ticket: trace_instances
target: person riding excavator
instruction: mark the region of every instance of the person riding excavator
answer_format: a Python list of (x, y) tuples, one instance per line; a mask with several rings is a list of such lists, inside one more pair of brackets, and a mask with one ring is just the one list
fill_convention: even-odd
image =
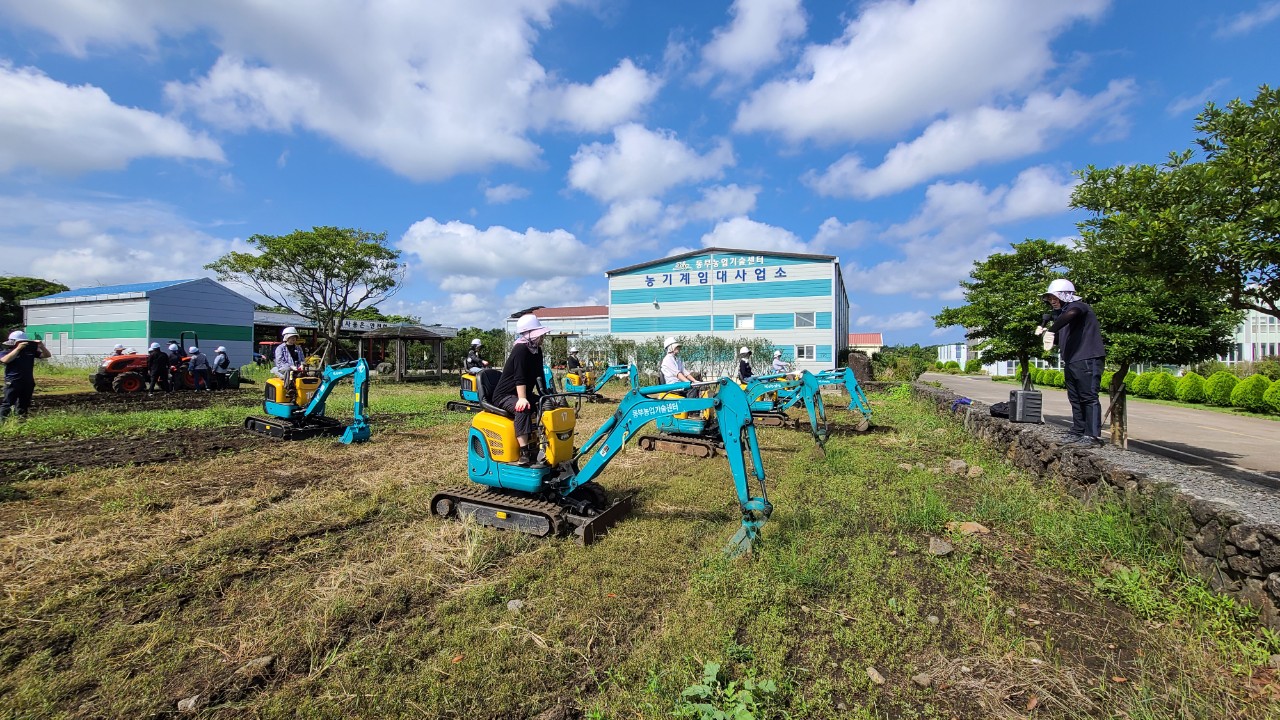
[(579, 350), (576, 346), (569, 348), (568, 357), (566, 361), (566, 368), (567, 372), (574, 372), (580, 370), (582, 367), (582, 363), (578, 357), (577, 357)]
[(305, 363), (305, 355), (302, 348), (298, 346), (299, 334), (295, 327), (290, 326), (283, 329), (282, 336), (283, 342), (277, 346), (274, 355), (274, 363), (273, 374), (285, 381), (285, 391), (287, 396), (293, 396), (296, 392), (294, 376), (303, 370)]
[(771, 371), (774, 373), (784, 373), (788, 372), (788, 363), (783, 358), (781, 350), (775, 350), (773, 356), (773, 361), (771, 367)]
[(749, 347), (743, 346), (739, 352), (739, 382), (745, 384), (755, 374), (750, 363), (752, 352)]
[(481, 338), (474, 338), (471, 342), (469, 351), (465, 361), (465, 366), (468, 371), (473, 374), (477, 374), (490, 365), (488, 361), (483, 360), (480, 354), (482, 343)]
[[(669, 384), (685, 382), (697, 382), (693, 375), (687, 373), (683, 362), (678, 353), (682, 347), (675, 337), (667, 337), (664, 342), (666, 354), (661, 364), (661, 376), (663, 384)], [(675, 394), (684, 395), (683, 391), (675, 391)]]
[(503, 367), (501, 377), (494, 391), (494, 405), (514, 414), (515, 432), (520, 451), (519, 466), (536, 465), (538, 448), (530, 443), (539, 406), (538, 389), (542, 387), (544, 370), (541, 348), (542, 337), (551, 330), (542, 325), (536, 315), (530, 313), (519, 317), (516, 327), (517, 338)]

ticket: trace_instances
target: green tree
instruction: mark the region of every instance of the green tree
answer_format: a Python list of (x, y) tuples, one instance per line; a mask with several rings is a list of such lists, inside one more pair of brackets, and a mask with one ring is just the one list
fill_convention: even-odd
[(324, 342), (323, 353), (326, 361), (332, 360), (342, 324), (352, 313), (386, 300), (397, 290), (404, 273), (399, 251), (386, 246), (386, 234), (332, 227), (315, 227), (310, 231), (298, 230), (282, 236), (254, 235), (248, 239), (257, 252), (231, 252), (205, 267), (216, 272), (220, 280), (235, 282), (254, 290), (279, 306), (314, 321)]
[(9, 277), (0, 277), (0, 330), (3, 330), (6, 336), (10, 329), (21, 327), (24, 323), (23, 309), (20, 304), (21, 300), (67, 291), (68, 287), (59, 283), (32, 277), (11, 276)]
[(1109, 388), (1112, 443), (1127, 445), (1127, 420), (1124, 387), (1130, 366), (1136, 363), (1189, 364), (1226, 353), (1242, 314), (1224, 301), (1227, 291), (1220, 272), (1210, 263), (1200, 262), (1186, 236), (1200, 220), (1188, 211), (1192, 199), (1203, 191), (1205, 173), (1187, 170), (1187, 155), (1172, 157), (1165, 166), (1140, 165), (1085, 169), (1071, 199), (1074, 207), (1091, 211), (1093, 216), (1080, 223), (1081, 248), (1072, 262), (1071, 279), (1097, 315), (1106, 346), (1107, 360), (1117, 368)]
[(1262, 85), (1252, 103), (1236, 99), (1221, 107), (1209, 102), (1196, 121), (1195, 130), (1202, 135), (1196, 141), (1206, 157), (1202, 165), (1187, 171), (1201, 175), (1202, 189), (1198, 195), (1182, 197), (1186, 213), (1197, 215), (1199, 221), (1188, 235), (1198, 259), (1217, 265), (1229, 287), (1228, 299), (1236, 309), (1254, 310), (1280, 318), (1280, 89)]
[(934, 317), (937, 327), (962, 326), (966, 331), (966, 338), (979, 341), (977, 345), (985, 362), (1017, 360), (1023, 374), (1028, 373), (1031, 359), (1045, 356), (1041, 338), (1034, 333), (1048, 307), (1040, 298), (1050, 281), (1062, 276), (1073, 255), (1071, 248), (1043, 239), (1030, 239), (1012, 245), (1012, 253), (1000, 253), (976, 262), (968, 280), (960, 282), (967, 305), (944, 309)]

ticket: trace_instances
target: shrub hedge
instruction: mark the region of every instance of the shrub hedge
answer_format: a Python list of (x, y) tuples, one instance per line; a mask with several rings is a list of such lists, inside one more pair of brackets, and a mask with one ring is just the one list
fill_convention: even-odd
[(1148, 391), (1153, 398), (1164, 400), (1175, 400), (1177, 381), (1172, 375), (1166, 372), (1158, 372), (1152, 379), (1148, 386)]
[(1205, 379), (1195, 372), (1189, 372), (1178, 380), (1176, 390), (1176, 399), (1183, 402), (1197, 404), (1205, 402)]
[(1154, 377), (1155, 373), (1141, 373), (1135, 379), (1130, 392), (1139, 397), (1148, 398), (1152, 396), (1149, 393), (1149, 387), (1150, 383)]
[(1265, 392), (1263, 397), (1271, 413), (1280, 414), (1280, 381), (1272, 383), (1270, 388)]
[(1265, 376), (1259, 374), (1255, 374), (1237, 383), (1232, 391), (1230, 399), (1233, 407), (1253, 412), (1264, 413), (1268, 411), (1268, 405), (1263, 397), (1272, 384), (1271, 380)]
[(1228, 371), (1217, 371), (1205, 381), (1205, 390), (1206, 402), (1211, 405), (1226, 407), (1231, 407), (1231, 396), (1238, 379)]

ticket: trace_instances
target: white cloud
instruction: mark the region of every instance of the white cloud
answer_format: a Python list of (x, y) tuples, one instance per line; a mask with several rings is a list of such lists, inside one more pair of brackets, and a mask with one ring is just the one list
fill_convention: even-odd
[(90, 85), (70, 86), (54, 80), (35, 68), (17, 68), (0, 63), (0, 173), (23, 167), (72, 174), (96, 170), (119, 170), (138, 157), (162, 157), (224, 161), (219, 145), (203, 133), (195, 133), (176, 120), (152, 112), (115, 104), (102, 89)]
[(641, 233), (654, 225), (663, 216), (663, 206), (660, 201), (650, 198), (638, 198), (613, 203), (595, 225), (593, 230), (604, 237), (617, 238), (628, 236), (634, 233)]
[(513, 184), (503, 184), (496, 186), (485, 186), (483, 189), (486, 200), (489, 204), (502, 204), (527, 197), (530, 193), (529, 189)]
[(498, 285), (498, 277), (482, 277), (462, 275), (447, 275), (439, 281), (439, 288), (444, 291), (452, 293), (482, 293), (491, 291)]
[(533, 59), (534, 44), (563, 0), (495, 0), (485, 3), (157, 3), (140, 0), (43, 0), (38, 3), (7, 3), (7, 13), (20, 23), (47, 31), (69, 52), (83, 54), (94, 45), (155, 47), (163, 38), (207, 37), (221, 53), (204, 77), (166, 85), (166, 95), (177, 108), (226, 130), (306, 131), (321, 135), (412, 180), (436, 180), (498, 164), (531, 165), (541, 150), (528, 136), (535, 131), (556, 128), (599, 130), (632, 119), (658, 92), (658, 79), (624, 59), (588, 83), (566, 83)]
[[(1166, 108), (1166, 112), (1170, 115), (1180, 115), (1191, 110), (1201, 110), (1210, 99), (1230, 82), (1230, 78), (1219, 78), (1197, 93), (1181, 96), (1172, 100)], [(1279, 2), (1276, 7), (1280, 7)]]
[(1009, 185), (988, 190), (980, 184), (971, 182), (935, 183), (926, 190), (926, 199), (916, 214), (905, 222), (888, 228), (881, 238), (897, 247), (898, 257), (870, 265), (849, 263), (845, 271), (849, 287), (876, 294), (909, 293), (918, 298), (955, 299), (959, 294), (958, 282), (969, 275), (973, 262), (1007, 248), (1010, 241), (995, 230), (1000, 225), (1030, 218), (1065, 213), (1076, 179), (1064, 177), (1052, 169), (1041, 166), (1026, 169)]
[(1248, 33), (1271, 22), (1280, 17), (1280, 2), (1263, 2), (1254, 10), (1241, 12), (1221, 21), (1219, 27), (1214, 36), (1220, 39), (1228, 38)]
[(834, 217), (829, 217), (820, 226), (811, 244), (814, 251), (820, 253), (843, 249), (853, 249), (862, 245), (874, 234), (874, 225), (867, 221), (854, 221), (847, 223), (843, 223)]
[(508, 313), (537, 305), (543, 305), (548, 307), (590, 305), (600, 304), (600, 296), (583, 292), (577, 283), (570, 279), (561, 277), (541, 280), (528, 280), (522, 283), (512, 292), (503, 298), (503, 308), (510, 308)]
[(752, 220), (745, 217), (737, 217), (729, 220), (721, 221), (709, 232), (702, 236), (701, 243), (703, 247), (720, 247), (785, 252), (808, 252), (807, 245), (793, 233), (785, 229)]
[(613, 144), (594, 143), (580, 147), (574, 155), (568, 175), (570, 186), (606, 202), (660, 196), (673, 186), (721, 177), (724, 168), (735, 163), (731, 144), (723, 140), (704, 155), (700, 155), (669, 132), (652, 131), (638, 124), (628, 124), (615, 128)]
[(685, 207), (683, 211), (688, 218), (694, 220), (713, 220), (728, 217), (744, 215), (755, 209), (757, 198), (761, 188), (757, 186), (740, 187), (736, 183), (722, 186), (711, 186), (702, 189), (702, 199)]
[(413, 224), (400, 239), (397, 246), (405, 252), (416, 256), (421, 267), (432, 278), (453, 278), (452, 283), (472, 282), (476, 279), (510, 278), (541, 279), (583, 275), (599, 271), (603, 266), (604, 258), (565, 230), (542, 231), (531, 228), (521, 233), (498, 225), (482, 230), (472, 225), (458, 221), (441, 223), (432, 218), (426, 218)]
[(921, 327), (934, 324), (928, 312), (920, 311), (906, 311), (885, 315), (866, 315), (858, 316), (854, 321), (854, 326), (860, 328), (872, 328), (882, 331), (902, 330)]
[(1126, 100), (1133, 95), (1135, 84), (1131, 81), (1113, 81), (1104, 92), (1089, 98), (1069, 89), (1056, 96), (1045, 93), (1031, 94), (1021, 107), (997, 108), (984, 106), (936, 121), (914, 140), (897, 144), (886, 155), (881, 165), (875, 168), (864, 168), (858, 155), (849, 154), (834, 163), (822, 175), (810, 175), (806, 181), (822, 195), (855, 197), (866, 199), (889, 195), (941, 175), (956, 173), (983, 164), (1013, 159), (1041, 151), (1063, 138), (1065, 133), (1117, 113)]
[(71, 288), (213, 276), (202, 266), (233, 250), (244, 251), (250, 249), (243, 241), (212, 236), (167, 206), (153, 202), (121, 199), (61, 200), (32, 196), (0, 196), (0, 250), (6, 273), (41, 277), (67, 284)]
[(951, 0), (882, 0), (862, 6), (860, 13), (848, 23), (841, 38), (827, 45), (809, 45), (792, 78), (766, 83), (740, 105), (735, 126), (739, 131), (774, 131), (791, 140), (852, 140), (889, 136), (942, 113), (963, 112), (1000, 96), (1031, 89), (1055, 64), (1049, 43), (1075, 22), (1098, 18), (1108, 5), (1108, 0), (974, 0), (962, 3)]
[(799, 0), (735, 0), (730, 10), (734, 18), (727, 27), (716, 28), (713, 38), (702, 50), (704, 68), (700, 75), (703, 79), (716, 72), (746, 80), (760, 70), (782, 60), (784, 45), (805, 35), (806, 20)]

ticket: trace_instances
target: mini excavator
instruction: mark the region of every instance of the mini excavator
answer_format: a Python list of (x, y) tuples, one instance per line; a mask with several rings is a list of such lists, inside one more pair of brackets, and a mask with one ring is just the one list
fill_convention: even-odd
[[(705, 383), (681, 383), (630, 389), (615, 412), (579, 449), (573, 445), (577, 417), (573, 408), (565, 406), (563, 393), (541, 397), (536, 426), (539, 462), (525, 466), (516, 464), (520, 454), (512, 414), (492, 404), (490, 395), (481, 395), (482, 410), (472, 420), (468, 441), (468, 474), (473, 486), (445, 489), (431, 498), (431, 512), (443, 518), (469, 518), (481, 524), (546, 537), (571, 535), (583, 545), (596, 541), (632, 509), (631, 496), (612, 501), (595, 480), (636, 432), (654, 420), (680, 413), (714, 411), (725, 448), (741, 512), (741, 526), (725, 550), (733, 557), (751, 550), (772, 510), (765, 488), (765, 474), (746, 395), (728, 378)], [(694, 390), (713, 386), (719, 390), (709, 397), (670, 397), (670, 393)], [(745, 455), (748, 450), (760, 495), (752, 495)]]
[[(850, 403), (847, 409), (859, 413), (861, 417), (855, 428), (857, 432), (865, 432), (870, 428), (872, 413), (867, 397), (857, 380), (851, 368), (847, 367), (839, 369), (821, 371), (815, 375), (819, 386), (836, 385), (842, 385), (850, 397)], [(779, 397), (787, 397), (787, 391), (779, 391)]]
[[(793, 399), (788, 404), (778, 405), (771, 401), (757, 400), (748, 404), (754, 422), (759, 422), (762, 416), (768, 419), (784, 418), (798, 428), (797, 424), (785, 411), (802, 400), (808, 410), (812, 434), (819, 447), (823, 447), (827, 438), (826, 419), (819, 388), (815, 377), (806, 370), (797, 375), (774, 375), (754, 378), (745, 385), (729, 382), (741, 390), (749, 398), (776, 393), (784, 389), (793, 392)], [(724, 446), (714, 409), (702, 412), (683, 412), (658, 419), (654, 424), (659, 435), (645, 435), (638, 438), (638, 446), (645, 450), (660, 450), (688, 454), (703, 458), (713, 457)], [(782, 425), (780, 420), (772, 425)]]
[(600, 392), (605, 386), (609, 380), (615, 377), (629, 377), (629, 365), (617, 364), (607, 366), (597, 379), (592, 371), (585, 369), (567, 373), (563, 381), (563, 389), (566, 394), (577, 394), (592, 402), (610, 402)]
[[(340, 435), (344, 444), (366, 442), (370, 437), (370, 430), (365, 413), (368, 406), (368, 365), (363, 358), (355, 361), (326, 367), (321, 371), (311, 370), (291, 375), (291, 388), (280, 378), (271, 378), (266, 381), (263, 411), (269, 418), (248, 417), (243, 423), (247, 429), (287, 440), (297, 440), (315, 437)], [(348, 377), (352, 377), (355, 398), (352, 423), (347, 425), (325, 416), (325, 406), (327, 399), (338, 382)]]
[[(446, 410), (462, 412), (479, 412), (482, 408), (480, 398), (487, 383), (491, 383), (495, 387), (501, 376), (501, 369), (486, 368), (477, 373), (465, 372), (461, 375), (459, 394), (459, 400), (451, 400), (446, 403)], [(543, 387), (539, 391), (544, 394), (554, 392), (554, 376), (551, 367), (544, 365)]]

